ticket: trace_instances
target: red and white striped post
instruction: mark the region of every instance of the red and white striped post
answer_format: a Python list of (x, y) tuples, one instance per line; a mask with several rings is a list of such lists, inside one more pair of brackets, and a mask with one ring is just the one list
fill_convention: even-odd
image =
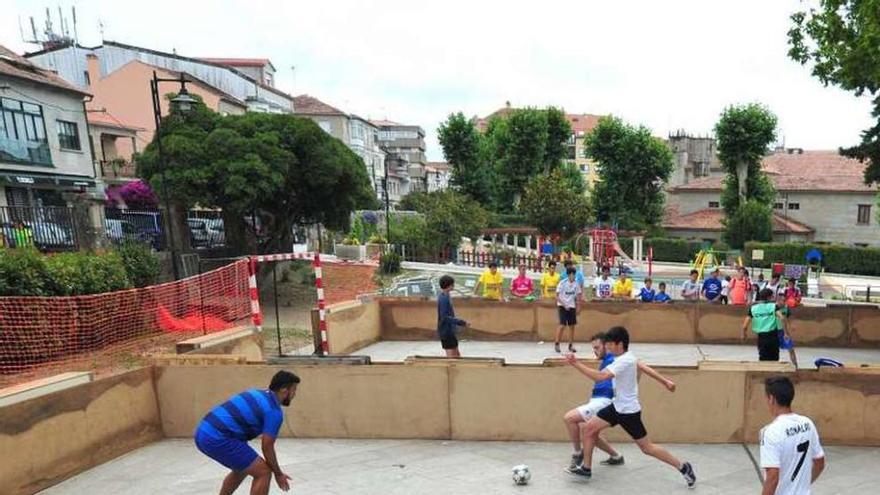
[(314, 260), (313, 264), (315, 277), (316, 281), (317, 301), (319, 316), (319, 327), (321, 342), (322, 355), (329, 355), (329, 346), (327, 334), (327, 328), (324, 293), (322, 278), (322, 267), (320, 257), (320, 252), (316, 252), (314, 256)]
[(256, 276), (257, 264), (256, 259), (251, 257), (248, 264), (249, 270), (248, 286), (251, 305), (251, 315), (253, 325), (260, 331), (262, 331), (262, 317), (260, 307)]
[(652, 276), (653, 262), (653, 246), (649, 246), (648, 251), (648, 257), (647, 261), (648, 267), (648, 276), (650, 277)]

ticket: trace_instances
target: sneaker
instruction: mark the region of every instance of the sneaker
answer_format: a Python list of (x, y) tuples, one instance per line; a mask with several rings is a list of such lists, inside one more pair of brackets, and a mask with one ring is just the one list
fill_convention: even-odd
[(579, 465), (572, 468), (570, 467), (566, 469), (568, 473), (579, 477), (585, 480), (590, 479), (592, 474), (590, 469), (583, 467), (583, 465)]
[(577, 352), (573, 345), (574, 344), (569, 344), (568, 349), (569, 351), (573, 353)]
[(696, 477), (692, 466), (689, 462), (685, 462), (682, 466), (680, 472), (685, 479), (689, 488), (694, 488), (696, 481)]
[(554, 344), (554, 348), (556, 353), (561, 353), (560, 346), (558, 342)]
[(617, 466), (625, 464), (624, 457), (620, 455), (616, 457), (610, 457), (607, 459), (600, 462), (601, 465), (612, 466)]
[(571, 458), (571, 462), (568, 469), (573, 470), (577, 468), (583, 461), (583, 452), (579, 452), (579, 453), (572, 454)]

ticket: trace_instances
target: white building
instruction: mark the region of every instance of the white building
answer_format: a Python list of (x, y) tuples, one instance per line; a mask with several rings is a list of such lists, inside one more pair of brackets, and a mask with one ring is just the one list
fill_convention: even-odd
[(427, 162), (425, 168), (425, 173), (427, 184), (428, 192), (440, 191), (449, 188), (451, 177), (451, 166), (446, 162)]
[[(89, 141), (89, 131), (84, 104), (88, 93), (68, 83), (48, 70), (44, 70), (0, 45), (0, 206), (31, 207), (68, 206), (64, 192), (97, 192), (98, 186)], [(8, 211), (3, 209), (0, 222), (9, 222)]]

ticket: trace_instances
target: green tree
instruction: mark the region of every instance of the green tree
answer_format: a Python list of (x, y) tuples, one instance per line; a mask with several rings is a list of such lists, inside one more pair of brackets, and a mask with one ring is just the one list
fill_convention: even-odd
[(562, 177), (563, 183), (571, 190), (583, 195), (586, 190), (586, 185), (582, 173), (576, 164), (564, 163), (558, 168)]
[(733, 214), (725, 219), (726, 228), (723, 236), (725, 241), (733, 248), (740, 249), (749, 241), (770, 241), (772, 237), (772, 212), (768, 205), (756, 199), (749, 199), (738, 208)]
[(547, 138), (543, 163), (544, 167), (543, 172), (550, 172), (561, 164), (567, 155), (567, 147), (568, 141), (571, 137), (572, 131), (570, 124), (567, 119), (564, 110), (550, 106), (543, 112), (547, 121)]
[(664, 199), (662, 192), (663, 185), (668, 179), (674, 168), (673, 156), (667, 145), (661, 140), (651, 135), (650, 130), (644, 126), (634, 127), (615, 117), (602, 117), (596, 126), (585, 138), (585, 145), (588, 156), (593, 159), (600, 168), (600, 181), (595, 185), (591, 195), (593, 209), (600, 221), (617, 221), (622, 227), (640, 229), (658, 225), (662, 219)]
[(568, 237), (582, 230), (589, 222), (591, 218), (591, 210), (588, 198), (584, 194), (571, 186), (570, 179), (563, 170), (558, 169), (548, 173), (543, 173), (531, 179), (525, 189), (520, 207), (530, 224), (535, 226), (544, 235), (558, 234), (564, 237)]
[[(351, 210), (376, 205), (363, 161), (341, 142), (325, 133), (312, 121), (288, 114), (249, 113), (244, 115), (222, 117), (198, 103), (193, 111), (184, 115), (173, 110), (160, 129), (166, 156), (168, 184), (172, 198), (187, 208), (195, 205), (222, 208), (227, 243), (243, 250), (244, 216), (253, 212), (259, 213), (268, 234), (259, 248), (264, 252), (274, 252), (291, 244), (292, 228), (296, 224), (321, 223), (336, 230), (346, 228)], [(155, 141), (138, 157), (139, 175), (158, 185), (161, 171)]]
[(761, 170), (761, 163), (776, 135), (777, 117), (765, 106), (755, 103), (729, 106), (723, 111), (715, 128), (715, 133), (719, 159), (728, 175), (722, 197), (722, 203), (728, 216), (732, 215), (743, 200), (756, 199), (765, 203), (771, 202), (775, 196), (772, 186)]
[(493, 138), (496, 149), (496, 172), (498, 176), (498, 204), (503, 210), (516, 207), (524, 187), (531, 178), (543, 170), (548, 134), (548, 123), (543, 111), (531, 108), (514, 110), (504, 121), (503, 125), (498, 123), (490, 128), (490, 134)]
[[(490, 213), (471, 198), (455, 191), (446, 190), (427, 193), (422, 192), (410, 193), (401, 201), (400, 208), (406, 210), (413, 210), (423, 214), (425, 218), (424, 225), (425, 232), (424, 239), (425, 247), (432, 249), (457, 248), (462, 237), (476, 238), (483, 229), (488, 227)], [(414, 225), (407, 225), (408, 230)]]
[(461, 192), (468, 195), (482, 204), (489, 205), (493, 202), (493, 186), (495, 182), (494, 171), (490, 161), (486, 160), (482, 150), (484, 146), (483, 137), (477, 130), (474, 122), (466, 118), (463, 113), (459, 112), (450, 115), (440, 126), (438, 130), (439, 141), (443, 150), (444, 156), (451, 166), (453, 185)]
[(880, 181), (880, 49), (880, 0), (821, 0), (818, 7), (796, 13), (791, 16), (793, 23), (788, 35), (790, 49), (789, 56), (802, 64), (812, 64), (812, 74), (826, 85), (833, 84), (858, 96), (867, 93), (873, 97), (872, 116), (878, 121), (875, 125), (863, 131), (860, 145), (840, 150), (843, 155), (867, 162), (864, 179), (868, 185)]

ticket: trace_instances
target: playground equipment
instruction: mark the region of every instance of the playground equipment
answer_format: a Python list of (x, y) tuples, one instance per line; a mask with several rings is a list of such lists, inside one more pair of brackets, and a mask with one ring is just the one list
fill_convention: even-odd
[(691, 269), (697, 270), (698, 274), (698, 281), (704, 278), (705, 271), (708, 267), (712, 271), (723, 266), (735, 267), (736, 266), (744, 266), (742, 257), (739, 251), (719, 251), (710, 248), (699, 251), (691, 263)]
[[(626, 254), (619, 244), (616, 230), (597, 228), (589, 231), (590, 238), (589, 257), (596, 263), (598, 267), (610, 267), (615, 265), (616, 258), (620, 258), (621, 264), (629, 267), (643, 269), (646, 265), (642, 262), (643, 256), (643, 236), (635, 236), (633, 239), (633, 258)], [(652, 271), (652, 250), (649, 250), (649, 255), (647, 259), (647, 269), (649, 276)]]

